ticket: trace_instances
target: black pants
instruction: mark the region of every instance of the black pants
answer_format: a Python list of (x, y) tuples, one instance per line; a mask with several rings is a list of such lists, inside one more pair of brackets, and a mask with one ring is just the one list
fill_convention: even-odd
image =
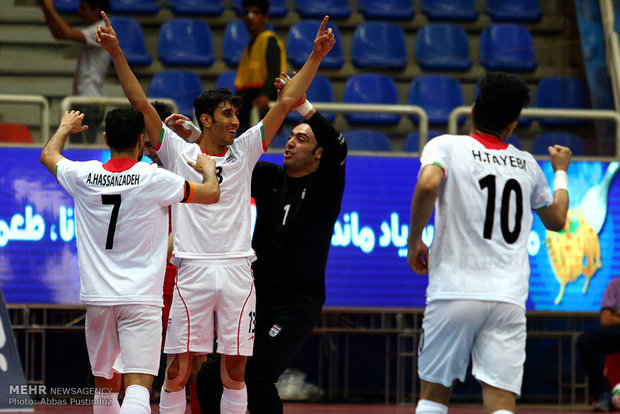
[(577, 345), (582, 362), (583, 368), (589, 380), (589, 385), (592, 396), (596, 399), (602, 394), (606, 392), (610, 392), (610, 385), (603, 373), (605, 362), (605, 356), (620, 351), (620, 326), (607, 326), (580, 335), (577, 341)]
[[(248, 397), (248, 411), (252, 414), (283, 414), (282, 402), (278, 394), (275, 384), (280, 376), (290, 364), (299, 350), (311, 333), (319, 317), (323, 301), (316, 301), (304, 305), (302, 300), (300, 305), (279, 308), (257, 313), (257, 324), (253, 355), (248, 360), (245, 374)], [(222, 385), (219, 373), (220, 356), (210, 355), (199, 371), (197, 378), (197, 392), (200, 405), (203, 414), (210, 414), (219, 413)]]

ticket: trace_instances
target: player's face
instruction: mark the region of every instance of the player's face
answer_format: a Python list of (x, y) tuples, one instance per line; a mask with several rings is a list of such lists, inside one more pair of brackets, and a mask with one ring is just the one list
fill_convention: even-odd
[(161, 161), (153, 147), (150, 141), (145, 141), (143, 148), (144, 154), (145, 155), (151, 159), (152, 161), (160, 166), (162, 165)]
[(292, 130), (284, 152), (284, 160), (283, 162), (289, 173), (310, 173), (317, 169), (319, 164), (322, 148), (317, 147), (317, 141), (312, 130), (308, 124), (299, 124)]
[(213, 135), (214, 135), (219, 145), (231, 145), (234, 141), (237, 130), (239, 126), (239, 121), (237, 117), (238, 112), (238, 108), (234, 107), (230, 102), (221, 102), (214, 112), (213, 120), (210, 127)]

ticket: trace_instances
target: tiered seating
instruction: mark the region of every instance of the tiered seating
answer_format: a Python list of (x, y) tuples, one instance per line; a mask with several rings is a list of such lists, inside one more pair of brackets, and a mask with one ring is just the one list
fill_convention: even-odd
[[(292, 25), (289, 30), (286, 41), (287, 57), (288, 61), (294, 68), (298, 68), (302, 67), (313, 48), (313, 42), (320, 25), (320, 21), (299, 21)], [(323, 59), (321, 63), (321, 69), (340, 69), (344, 64), (344, 60), (342, 50), (342, 42), (336, 42), (332, 49)], [(331, 28), (336, 38), (341, 39), (340, 33), (337, 27), (331, 23), (327, 23), (327, 28)]]
[[(403, 149), (404, 152), (419, 152), (419, 140), (420, 138), (418, 130), (413, 132), (411, 132), (406, 136)], [(441, 135), (446, 133), (438, 130), (430, 129), (432, 130), (428, 130), (428, 138), (429, 142), (432, 138)]]
[[(310, 102), (325, 102), (330, 103), (334, 102), (332, 85), (328, 78), (322, 75), (317, 74), (306, 92), (307, 98)], [(303, 118), (295, 111), (291, 111), (286, 118), (286, 122), (298, 122)], [(333, 122), (335, 118), (335, 113), (321, 111), (321, 113), (329, 122)]]
[(12, 123), (0, 123), (0, 142), (9, 143), (33, 143), (33, 139), (31, 134), (29, 130), (26, 126), (22, 124)]
[[(585, 82), (580, 79), (568, 77), (549, 77), (541, 80), (538, 85), (535, 98), (535, 107), (540, 108), (549, 108), (584, 109), (588, 107), (588, 101)], [(576, 119), (541, 118), (537, 121), (544, 126), (581, 126), (586, 125), (587, 121)]]
[[(269, 0), (269, 9), (268, 13), (270, 18), (280, 18), (285, 17), (288, 13), (288, 9), (287, 5), (286, 0)], [(241, 16), (243, 11), (242, 8), (242, 0), (233, 0), (233, 8), (237, 16)]]
[(148, 96), (155, 98), (171, 98), (176, 102), (180, 113), (192, 119), (193, 115), (193, 100), (203, 92), (202, 82), (199, 76), (192, 72), (179, 70), (171, 71), (158, 72), (152, 78), (149, 89)]
[(222, 0), (168, 0), (169, 7), (173, 14), (177, 16), (221, 16), (224, 11), (224, 5)]
[(216, 80), (215, 84), (215, 88), (227, 88), (234, 92), (236, 90), (234, 82), (236, 78), (237, 72), (236, 70), (231, 70), (220, 74)]
[[(464, 98), (460, 84), (452, 77), (445, 75), (422, 75), (412, 80), (410, 87), (408, 98), (409, 104), (420, 106), (427, 112), (429, 124), (447, 124), (449, 115), (454, 108), (458, 106), (464, 105)], [(412, 116), (411, 118), (413, 122), (417, 122), (417, 118)], [(460, 122), (464, 122), (463, 118)]]
[(440, 20), (463, 21), (475, 21), (478, 17), (478, 12), (476, 8), (476, 0), (422, 0), (422, 10), (429, 20)]
[(506, 71), (531, 72), (535, 70), (537, 65), (534, 49), (533, 39), (529, 30), (525, 27), (517, 24), (505, 23), (496, 23), (484, 29), (481, 36), (480, 47), (480, 61), (484, 68), (490, 71)]
[(573, 155), (586, 155), (585, 146), (583, 140), (575, 134), (563, 132), (548, 132), (536, 136), (532, 144), (531, 153), (535, 155), (548, 155), (548, 146), (559, 145), (569, 147), (571, 150)]
[(365, 22), (356, 27), (353, 37), (352, 56), (352, 62), (354, 66), (358, 68), (381, 69), (404, 69), (407, 65), (407, 60), (405, 35), (403, 29), (398, 25), (394, 23), (384, 22)]
[(176, 18), (165, 22), (162, 26), (159, 35), (159, 43), (158, 45), (159, 57), (164, 65), (187, 66), (211, 66), (215, 60), (213, 53), (213, 48), (211, 32), (209, 26), (201, 20), (196, 19)]
[(358, 10), (366, 20), (410, 20), (414, 17), (415, 13), (412, 0), (358, 0)]
[[(398, 104), (398, 95), (396, 85), (390, 76), (379, 74), (357, 74), (350, 77), (345, 84), (344, 97), (344, 103), (385, 104)], [(350, 124), (371, 124), (394, 125), (400, 121), (400, 115), (396, 114), (376, 113), (349, 113), (344, 116)]]
[(540, 0), (512, 0), (508, 1), (504, 0), (485, 0), (485, 10), (494, 22), (536, 22), (541, 20), (542, 16), (540, 5)]
[(127, 60), (130, 65), (146, 66), (150, 65), (152, 61), (152, 57), (147, 53), (144, 36), (140, 24), (134, 19), (127, 17), (111, 17), (110, 20), (113, 27), (116, 33), (121, 47)]
[(76, 13), (79, 7), (80, 0), (54, 0), (54, 9), (60, 13)]
[(158, 0), (110, 0), (110, 12), (114, 14), (131, 14), (154, 15), (158, 13), (160, 9), (159, 2)]
[(302, 19), (322, 19), (325, 15), (329, 15), (333, 19), (345, 19), (351, 16), (352, 11), (349, 5), (349, 0), (295, 0), (294, 2), (296, 11)]
[(350, 151), (374, 151), (387, 152), (391, 151), (390, 141), (385, 133), (377, 130), (360, 129), (358, 130), (349, 130), (344, 132), (343, 134), (347, 143), (347, 146)]
[(467, 35), (463, 28), (457, 25), (448, 23), (435, 23), (426, 25), (419, 30), (416, 36), (416, 47), (415, 58), (418, 65), (425, 70), (469, 70), (472, 66)]

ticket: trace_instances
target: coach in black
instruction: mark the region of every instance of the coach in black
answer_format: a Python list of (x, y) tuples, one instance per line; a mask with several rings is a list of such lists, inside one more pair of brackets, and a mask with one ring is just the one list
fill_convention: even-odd
[[(275, 384), (313, 330), (325, 300), (325, 269), (334, 226), (339, 213), (344, 189), (347, 146), (343, 136), (319, 113), (307, 101), (297, 109), (305, 119), (292, 130), (284, 152), (283, 166), (267, 162), (259, 162), (253, 172), (251, 192), (256, 201), (257, 217), (252, 244), (258, 258), (253, 264), (257, 299), (255, 340), (253, 356), (249, 358), (246, 368), (246, 382), (248, 394), (248, 410), (251, 414), (282, 413), (283, 409)], [(202, 410), (208, 413), (218, 412), (219, 398), (216, 391), (219, 380), (219, 365), (206, 362), (198, 375), (198, 392)]]

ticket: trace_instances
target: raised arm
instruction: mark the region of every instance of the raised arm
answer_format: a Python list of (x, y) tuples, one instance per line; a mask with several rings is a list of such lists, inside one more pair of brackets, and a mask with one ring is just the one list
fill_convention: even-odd
[(67, 139), (73, 133), (79, 133), (87, 129), (89, 127), (81, 124), (84, 116), (84, 115), (78, 111), (73, 110), (64, 114), (57, 130), (50, 138), (41, 152), (40, 162), (56, 177), (56, 165), (60, 160), (66, 158), (61, 155)]
[(220, 188), (215, 169), (215, 160), (211, 157), (205, 154), (199, 154), (195, 163), (190, 161), (187, 163), (197, 171), (203, 174), (203, 179), (202, 183), (193, 183), (194, 188), (194, 192), (193, 196), (189, 202), (193, 203), (210, 204), (218, 202), (220, 195)]
[(152, 144), (155, 148), (158, 143), (152, 141), (159, 138), (162, 127), (162, 122), (155, 108), (149, 103), (145, 94), (139, 82), (131, 70), (121, 49), (115, 32), (105, 12), (100, 12), (106, 27), (98, 26), (95, 40), (111, 55), (117, 75), (126, 96), (132, 106), (143, 114), (145, 121), (146, 133), (146, 139), (150, 139)]
[(559, 231), (563, 229), (565, 224), (568, 209), (569, 199), (566, 184), (566, 172), (569, 166), (572, 154), (569, 148), (558, 145), (548, 148), (551, 159), (552, 166), (556, 175), (554, 190), (554, 199), (552, 204), (546, 207), (534, 210), (540, 218), (547, 229), (554, 231)]
[(40, 6), (44, 14), (45, 21), (55, 39), (70, 40), (81, 42), (86, 42), (82, 31), (74, 29), (66, 22), (54, 8), (53, 4), (53, 0), (39, 0)]

